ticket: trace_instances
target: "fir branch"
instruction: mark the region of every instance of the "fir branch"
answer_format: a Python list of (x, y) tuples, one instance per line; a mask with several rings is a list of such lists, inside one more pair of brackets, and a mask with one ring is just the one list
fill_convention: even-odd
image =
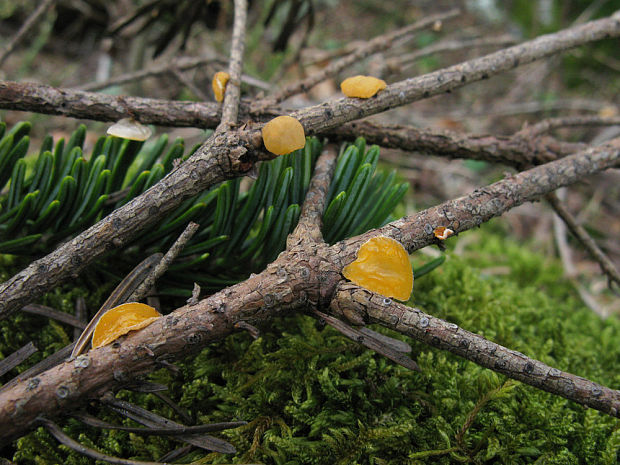
[(620, 418), (620, 391), (612, 389), (550, 366), (516, 351), (501, 346), (453, 324), (398, 303), (353, 284), (343, 282), (338, 287), (331, 308), (336, 315), (345, 318), (353, 313), (358, 317), (369, 323), (377, 323), (412, 337), (431, 346), (456, 354), (479, 365), (530, 385), (608, 414)]

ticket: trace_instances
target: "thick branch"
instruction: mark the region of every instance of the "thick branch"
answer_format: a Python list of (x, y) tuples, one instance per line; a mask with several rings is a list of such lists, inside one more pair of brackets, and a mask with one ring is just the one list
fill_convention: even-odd
[(521, 353), (504, 347), (463, 329), (453, 324), (398, 303), (353, 284), (343, 282), (339, 287), (331, 307), (336, 315), (345, 316), (354, 313), (368, 323), (378, 323), (437, 348), (451, 352), (484, 367), (525, 383), (611, 415), (620, 418), (620, 391), (615, 390), (549, 366), (539, 361), (532, 359)]
[(309, 241), (316, 243), (323, 242), (323, 237), (321, 232), (322, 224), (322, 217), (330, 184), (332, 180), (337, 154), (334, 145), (328, 145), (318, 159), (315, 168), (314, 173), (305, 198), (298, 223), (294, 231), (287, 239), (287, 248), (290, 249), (296, 245)]
[(597, 245), (587, 232), (576, 220), (560, 201), (555, 193), (551, 193), (545, 197), (556, 213), (564, 222), (571, 232), (581, 243), (588, 252), (599, 264), (601, 268), (611, 281), (613, 281), (620, 287), (620, 273), (612, 262)]
[(266, 108), (277, 104), (294, 95), (304, 92), (306, 92), (319, 83), (333, 76), (357, 62), (373, 54), (389, 49), (395, 41), (407, 35), (433, 25), (437, 22), (453, 18), (459, 14), (459, 9), (453, 9), (445, 13), (429, 16), (421, 20), (397, 30), (376, 37), (369, 41), (364, 43), (349, 54), (331, 63), (320, 71), (298, 82), (293, 83), (287, 86), (283, 89), (260, 101), (257, 102), (252, 111), (261, 111)]
[(517, 206), (529, 201), (534, 201), (560, 187), (574, 183), (583, 177), (605, 169), (620, 165), (620, 138), (616, 138), (608, 143), (517, 174), (483, 188), (477, 189), (468, 195), (447, 202), (388, 224), (383, 227), (343, 241), (334, 245), (334, 250), (343, 251), (341, 255), (344, 265), (353, 261), (359, 246), (373, 236), (386, 235), (399, 241), (410, 253), (437, 241), (433, 233), (434, 229), (439, 226), (445, 226), (457, 233), (477, 226)]
[(222, 118), (221, 122), (218, 126), (218, 131), (228, 131), (237, 121), (240, 98), (240, 91), (243, 55), (245, 47), (245, 34), (247, 14), (247, 0), (234, 0), (234, 16), (233, 33), (231, 49), (231, 53), (228, 72), (230, 76), (226, 89), (222, 112)]
[(398, 149), (451, 158), (460, 158), (480, 160), (509, 165), (517, 168), (545, 163), (585, 149), (588, 145), (581, 143), (574, 143), (559, 141), (551, 137), (523, 137), (520, 133), (510, 136), (495, 136), (483, 134), (467, 134), (444, 130), (419, 129), (414, 127), (393, 125), (389, 126), (378, 125), (367, 121), (355, 121), (330, 130), (327, 135), (338, 140), (350, 140), (359, 136), (364, 137), (368, 143)]

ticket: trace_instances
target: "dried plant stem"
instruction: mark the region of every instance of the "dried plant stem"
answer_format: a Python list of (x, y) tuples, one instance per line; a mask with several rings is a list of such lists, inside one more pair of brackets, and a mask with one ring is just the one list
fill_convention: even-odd
[(576, 237), (588, 252), (599, 264), (602, 270), (607, 276), (609, 280), (615, 282), (616, 286), (620, 286), (620, 273), (613, 263), (597, 245), (584, 228), (580, 225), (554, 193), (550, 193), (544, 197), (549, 203), (557, 214), (564, 222), (573, 235)]
[(607, 126), (620, 125), (620, 117), (616, 116), (604, 117), (596, 115), (594, 116), (590, 115), (584, 116), (578, 116), (551, 118), (543, 120), (531, 126), (527, 126), (516, 134), (528, 138), (534, 138), (551, 130), (564, 127), (589, 126)]
[(23, 346), (0, 361), (0, 377), (15, 367), (20, 364), (28, 358), (33, 354), (39, 351), (31, 340), (29, 343)]

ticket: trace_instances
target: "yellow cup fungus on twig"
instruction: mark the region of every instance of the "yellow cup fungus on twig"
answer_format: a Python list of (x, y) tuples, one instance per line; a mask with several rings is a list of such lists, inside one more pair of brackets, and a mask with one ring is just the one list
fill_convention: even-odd
[(109, 344), (121, 336), (126, 334), (130, 331), (141, 329), (149, 325), (162, 316), (157, 310), (152, 307), (145, 304), (134, 302), (120, 305), (111, 309), (102, 315), (97, 324), (93, 332), (92, 341), (92, 349), (97, 348)]
[(107, 130), (107, 134), (110, 135), (121, 138), (138, 141), (143, 141), (149, 138), (152, 134), (152, 130), (148, 127), (131, 118), (123, 118), (111, 126)]
[(298, 120), (290, 116), (280, 116), (273, 119), (263, 126), (262, 131), (262, 136), (265, 147), (270, 152), (276, 155), (284, 155), (304, 147), (306, 142), (304, 128)]
[(226, 86), (230, 78), (230, 76), (227, 72), (221, 71), (220, 72), (216, 72), (213, 78), (212, 83), (212, 87), (216, 101), (219, 102), (223, 102), (225, 93)]
[(444, 240), (454, 234), (454, 231), (450, 229), (443, 226), (440, 226), (435, 228), (433, 232), (435, 237), (440, 240)]
[(357, 75), (346, 79), (341, 84), (341, 89), (345, 96), (349, 97), (366, 98), (370, 98), (387, 87), (386, 81), (370, 76)]
[(398, 241), (385, 236), (379, 236), (370, 239), (361, 246), (357, 254), (357, 259), (343, 268), (343, 274), (347, 279), (360, 286), (377, 293), (403, 301), (409, 300), (413, 286), (413, 274), (407, 251)]

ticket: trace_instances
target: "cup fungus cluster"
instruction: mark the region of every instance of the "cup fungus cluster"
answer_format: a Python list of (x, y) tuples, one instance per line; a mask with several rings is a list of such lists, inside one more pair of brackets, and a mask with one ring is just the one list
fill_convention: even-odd
[(113, 136), (125, 139), (139, 141), (143, 141), (149, 138), (152, 134), (152, 130), (148, 127), (131, 118), (123, 118), (111, 126), (107, 129), (107, 134)]
[(212, 83), (212, 87), (214, 94), (214, 96), (217, 102), (223, 102), (225, 93), (226, 86), (231, 76), (226, 72), (220, 71), (221, 72), (216, 72), (213, 78)]
[(346, 79), (341, 84), (341, 89), (344, 95), (348, 97), (365, 98), (370, 98), (387, 87), (386, 81), (370, 76), (357, 75)]
[(121, 336), (126, 334), (131, 331), (141, 329), (149, 325), (162, 315), (155, 309), (145, 304), (134, 302), (120, 305), (111, 309), (101, 316), (93, 332), (92, 341), (92, 348), (94, 349), (109, 344)]
[(263, 126), (262, 131), (262, 136), (265, 147), (270, 152), (276, 155), (285, 155), (299, 149), (304, 147), (306, 142), (304, 128), (298, 120), (290, 116), (280, 116), (273, 119)]
[(347, 279), (360, 286), (377, 293), (403, 301), (409, 300), (413, 286), (413, 274), (407, 251), (398, 241), (385, 236), (379, 236), (370, 239), (362, 245), (358, 251), (356, 260), (344, 267), (343, 274)]

